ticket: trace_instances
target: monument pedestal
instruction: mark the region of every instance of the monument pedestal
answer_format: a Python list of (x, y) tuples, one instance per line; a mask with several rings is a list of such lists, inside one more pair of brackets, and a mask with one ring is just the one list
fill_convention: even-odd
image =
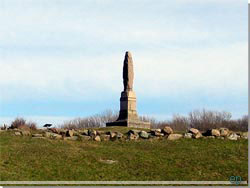
[(136, 110), (136, 97), (135, 92), (131, 91), (124, 91), (121, 93), (120, 102), (120, 107), (119, 116), (117, 120), (113, 122), (110, 122), (106, 123), (106, 126), (122, 126), (140, 128), (150, 128), (150, 122), (148, 122), (140, 121)]

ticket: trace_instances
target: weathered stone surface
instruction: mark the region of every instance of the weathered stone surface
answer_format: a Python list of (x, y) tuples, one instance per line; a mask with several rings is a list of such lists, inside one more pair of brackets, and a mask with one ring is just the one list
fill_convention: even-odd
[(43, 137), (43, 135), (41, 134), (32, 134), (32, 137)]
[(220, 139), (224, 140), (225, 138), (221, 136), (215, 138)]
[(101, 140), (105, 141), (109, 141), (110, 139), (110, 135), (101, 135)]
[(17, 136), (21, 136), (21, 134), (22, 133), (18, 132), (13, 133)]
[(97, 132), (98, 131), (94, 130), (89, 129), (88, 131), (88, 135), (94, 138), (96, 135), (97, 137)]
[(238, 139), (238, 135), (235, 133), (231, 133), (227, 138), (230, 140), (237, 140)]
[(183, 137), (181, 134), (170, 134), (167, 138), (167, 140), (177, 140)]
[(162, 131), (164, 134), (169, 134), (167, 135), (172, 134), (173, 134), (173, 131), (171, 127), (167, 126), (165, 126)]
[(67, 130), (66, 135), (66, 136), (71, 137), (73, 136), (74, 132), (71, 130)]
[(62, 135), (54, 133), (52, 133), (51, 138), (54, 139), (62, 139)]
[(94, 137), (94, 140), (98, 142), (102, 141), (101, 140), (100, 136), (98, 135)]
[(24, 136), (30, 136), (31, 134), (31, 132), (27, 130), (23, 130), (22, 132), (21, 130), (21, 134)]
[(132, 56), (130, 52), (126, 52), (124, 60), (123, 69), (123, 77), (124, 91), (132, 91), (133, 89), (133, 81), (134, 77), (133, 64)]
[(221, 128), (219, 129), (220, 133), (220, 137), (221, 136), (225, 137), (229, 135), (229, 129), (227, 128)]
[(194, 128), (190, 128), (188, 132), (191, 133), (195, 135), (201, 132), (199, 130)]
[(185, 133), (184, 136), (184, 138), (192, 138), (192, 133)]
[(105, 132), (105, 131), (98, 130), (97, 132), (97, 136), (98, 134), (99, 136), (106, 133)]
[(141, 131), (139, 134), (140, 137), (144, 139), (148, 139), (149, 137), (148, 133), (145, 131)]
[(197, 139), (202, 138), (202, 134), (199, 132), (196, 134), (192, 134), (192, 138)]
[(137, 140), (139, 137), (139, 135), (137, 134), (129, 134), (128, 137), (129, 140)]
[(241, 136), (241, 138), (246, 139), (248, 139), (248, 132), (243, 132)]
[(86, 135), (81, 135), (78, 137), (80, 137), (82, 141), (86, 141), (91, 140), (91, 137)]
[(45, 132), (44, 135), (44, 137), (51, 138), (54, 133), (49, 132)]
[(216, 129), (212, 129), (211, 132), (211, 136), (219, 137), (220, 135), (220, 131)]
[(90, 132), (86, 129), (82, 130), (79, 130), (79, 133), (82, 135), (90, 136), (89, 135), (88, 133)]
[(110, 135), (110, 138), (113, 139), (116, 137), (116, 133), (111, 131), (107, 134)]
[(116, 136), (114, 137), (117, 139), (122, 139), (123, 138), (123, 134), (119, 132), (115, 132)]

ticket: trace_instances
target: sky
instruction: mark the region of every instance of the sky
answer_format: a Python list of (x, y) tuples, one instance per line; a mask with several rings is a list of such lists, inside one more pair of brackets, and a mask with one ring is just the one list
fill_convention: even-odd
[(137, 98), (137, 110), (140, 115), (146, 115), (161, 120), (169, 119), (174, 114), (187, 115), (191, 111), (204, 108), (210, 110), (231, 112), (234, 119), (248, 113), (248, 72), (247, 53), (248, 9), (246, 0), (108, 0), (0, 0), (0, 124), (9, 123), (15, 118), (20, 117), (35, 121), (40, 125), (47, 123), (59, 124), (66, 120), (78, 117), (84, 117), (102, 112), (108, 109), (119, 110), (119, 98), (123, 89), (122, 76), (123, 59), (126, 51), (130, 51), (133, 57), (135, 77), (134, 82), (134, 88)]

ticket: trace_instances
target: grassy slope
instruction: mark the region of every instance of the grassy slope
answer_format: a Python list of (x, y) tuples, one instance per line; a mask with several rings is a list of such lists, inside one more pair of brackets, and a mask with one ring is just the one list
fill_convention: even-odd
[[(152, 141), (148, 140), (132, 141), (99, 142), (89, 141), (64, 141), (58, 140), (36, 139), (29, 137), (24, 137), (12, 136), (13, 133), (0, 133), (0, 181), (15, 180), (43, 181), (56, 180), (60, 181), (67, 180), (76, 180), (80, 181), (91, 180), (124, 180), (152, 180), (167, 181), (173, 180), (177, 181), (186, 180), (222, 180), (227, 181), (231, 175), (240, 176), (247, 181), (248, 165), (248, 145), (247, 140), (234, 141), (213, 139), (197, 140), (182, 139), (177, 141), (157, 140)], [(107, 159), (117, 160), (119, 162), (112, 164), (106, 164), (99, 161)]]

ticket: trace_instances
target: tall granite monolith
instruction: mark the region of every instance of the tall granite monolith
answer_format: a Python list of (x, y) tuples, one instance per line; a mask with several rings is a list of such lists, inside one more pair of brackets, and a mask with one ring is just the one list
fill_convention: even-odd
[(120, 101), (120, 107), (119, 116), (117, 120), (113, 122), (110, 122), (106, 123), (106, 126), (123, 126), (139, 128), (150, 128), (150, 124), (149, 122), (141, 121), (140, 120), (137, 113), (136, 106), (136, 95), (134, 91), (133, 90), (133, 84), (134, 76), (133, 63), (132, 56), (130, 52), (126, 52), (123, 64), (123, 81), (124, 89), (121, 94)]

